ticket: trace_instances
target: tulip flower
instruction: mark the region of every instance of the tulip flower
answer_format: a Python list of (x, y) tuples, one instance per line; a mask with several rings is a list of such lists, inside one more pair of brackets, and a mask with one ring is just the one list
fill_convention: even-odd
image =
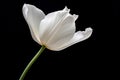
[[(38, 44), (42, 45), (42, 48), (38, 51), (37, 55), (36, 53), (37, 57), (36, 59), (36, 56), (31, 60), (30, 64), (28, 64), (27, 68), (28, 69), (23, 72), (24, 73), (23, 75), (24, 77), (26, 72), (27, 74), (27, 72), (31, 66), (34, 62), (42, 52), (45, 48), (55, 51), (59, 51), (64, 49), (72, 45), (82, 41), (85, 40), (90, 37), (92, 33), (92, 29), (90, 28), (86, 28), (85, 31), (78, 31), (76, 32), (75, 20), (76, 21), (78, 17), (78, 15), (73, 14), (73, 15), (69, 13), (70, 11), (71, 10), (66, 7), (62, 10), (57, 11), (49, 13), (50, 14), (45, 15), (44, 12), (33, 5), (28, 4), (24, 4), (22, 9), (23, 13), (23, 15), (25, 19), (28, 24), (32, 37)], [(23, 80), (23, 78), (20, 78), (20, 80)]]

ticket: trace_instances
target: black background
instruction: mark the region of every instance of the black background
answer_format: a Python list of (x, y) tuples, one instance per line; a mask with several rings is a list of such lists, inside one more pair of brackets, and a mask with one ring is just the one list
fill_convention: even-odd
[(113, 33), (114, 30), (118, 30), (117, 29), (119, 25), (118, 22), (120, 15), (120, 8), (119, 1), (115, 0), (111, 1), (107, 1), (87, 0), (18, 0), (12, 1), (8, 0), (10, 1), (2, 1), (0, 2), (1, 6), (1, 30), (0, 28), (1, 36), (1, 56), (1, 71), (2, 75), (5, 75), (3, 79), (4, 80), (8, 80), (5, 78), (9, 78), (9, 80), (18, 80), (22, 72), (28, 63), (40, 48), (41, 46), (36, 43), (31, 37), (28, 26), (22, 14), (22, 7), (24, 3), (30, 4), (34, 5), (44, 11), (45, 15), (51, 12), (63, 9), (66, 6), (71, 9), (71, 13), (78, 14), (79, 16), (78, 20), (76, 22), (76, 27), (77, 27), (76, 31), (80, 30), (84, 30), (85, 28), (89, 27), (93, 28), (93, 32), (92, 36), (88, 39), (82, 42), (76, 44), (64, 50), (60, 51), (57, 52), (46, 49), (32, 67), (25, 78), (25, 80), (37, 80), (54, 79), (58, 80), (59, 79), (70, 79), (74, 80), (79, 79), (103, 79), (103, 77), (107, 77), (107, 74), (111, 72), (110, 68), (111, 67), (107, 65), (112, 63), (114, 57), (110, 57), (116, 52), (109, 52), (109, 50), (114, 49), (110, 47), (113, 47), (112, 38), (116, 38)]

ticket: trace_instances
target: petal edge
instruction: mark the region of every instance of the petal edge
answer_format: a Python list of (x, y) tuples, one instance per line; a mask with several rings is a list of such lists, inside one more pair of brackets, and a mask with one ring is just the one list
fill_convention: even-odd
[(60, 47), (55, 49), (54, 51), (59, 51), (64, 49), (70, 46), (82, 41), (88, 39), (91, 35), (93, 30), (91, 29), (93, 28), (86, 28), (85, 31), (79, 31), (75, 33), (72, 39), (65, 44), (61, 46)]
[(39, 26), (40, 22), (45, 16), (45, 14), (39, 9), (33, 5), (28, 4), (24, 4), (22, 9), (23, 15), (25, 19), (28, 24), (31, 34), (32, 38), (38, 43), (41, 44), (39, 37)]

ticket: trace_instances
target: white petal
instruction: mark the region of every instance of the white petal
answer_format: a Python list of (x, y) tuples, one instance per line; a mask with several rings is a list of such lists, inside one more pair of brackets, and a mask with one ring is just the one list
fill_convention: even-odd
[(42, 42), (42, 44), (43, 42), (45, 46), (46, 43), (49, 39), (53, 33), (56, 28), (57, 28), (59, 24), (66, 16), (67, 15), (70, 13), (67, 11), (70, 11), (66, 9), (68, 8), (58, 11), (50, 13), (49, 14), (45, 16), (45, 18), (41, 21), (39, 31), (39, 36)]
[(46, 42), (47, 48), (48, 48), (52, 50), (53, 50), (60, 47), (62, 45), (68, 42), (73, 36), (75, 32), (75, 20), (73, 16), (71, 15), (68, 16), (62, 21), (60, 25), (59, 24), (56, 30), (55, 28), (55, 30), (50, 38), (47, 43)]
[(41, 21), (45, 16), (45, 14), (39, 9), (32, 5), (28, 4), (24, 4), (23, 7), (22, 11), (23, 9), (23, 14), (25, 18), (25, 19), (27, 22), (29, 26), (32, 37), (37, 43), (41, 44), (39, 37), (39, 32), (38, 34), (39, 30), (39, 25)]
[(62, 10), (64, 11), (66, 11), (70, 12), (70, 8), (69, 10), (67, 7), (66, 5), (64, 9)]
[(88, 28), (84, 31), (79, 31), (75, 33), (72, 39), (58, 48), (59, 47), (55, 48), (54, 47), (54, 51), (59, 51), (64, 49), (74, 44), (82, 41), (90, 37), (92, 33), (92, 29), (90, 28)]
[(73, 14), (73, 16), (75, 19), (76, 21), (79, 16), (75, 14)]

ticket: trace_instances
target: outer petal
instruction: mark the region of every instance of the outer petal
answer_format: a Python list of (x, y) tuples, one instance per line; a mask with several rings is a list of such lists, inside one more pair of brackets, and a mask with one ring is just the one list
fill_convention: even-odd
[(25, 19), (27, 22), (29, 26), (32, 37), (37, 43), (41, 44), (39, 37), (39, 32), (38, 34), (39, 30), (39, 25), (41, 21), (45, 16), (45, 14), (39, 9), (32, 5), (26, 4), (25, 5), (24, 3), (23, 7), (22, 11), (23, 9), (23, 14), (25, 18)]
[(45, 18), (41, 21), (39, 31), (39, 35), (42, 42), (43, 44), (44, 42), (44, 46), (45, 45), (55, 30), (57, 28), (58, 28), (59, 23), (67, 16), (65, 15), (68, 15), (70, 10), (69, 9), (68, 10), (66, 6), (63, 10), (58, 11), (50, 13), (49, 14), (45, 16)]
[(75, 33), (72, 39), (58, 48), (59, 47), (57, 47), (52, 50), (56, 51), (59, 51), (64, 49), (74, 44), (82, 41), (90, 37), (92, 33), (92, 29), (90, 28), (88, 28), (84, 31), (79, 31)]
[(50, 38), (46, 44), (49, 49), (53, 50), (60, 47), (62, 45), (68, 42), (73, 36), (75, 32), (75, 18), (71, 15), (67, 16), (61, 23), (61, 24), (58, 25), (57, 29), (55, 29), (55, 30)]

